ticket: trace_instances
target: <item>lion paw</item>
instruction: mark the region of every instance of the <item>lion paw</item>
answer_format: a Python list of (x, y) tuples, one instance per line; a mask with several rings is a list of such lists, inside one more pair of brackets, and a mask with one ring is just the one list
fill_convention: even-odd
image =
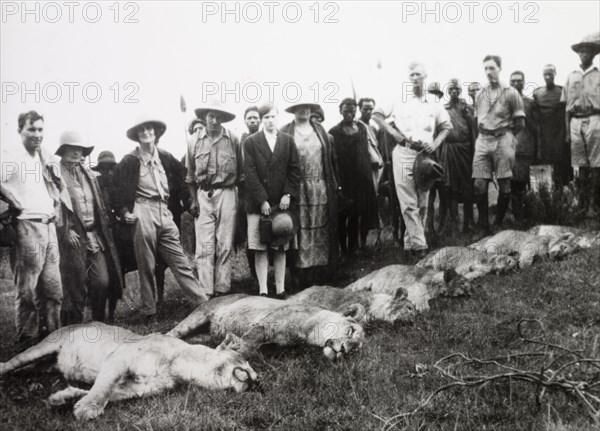
[(104, 411), (104, 407), (97, 404), (85, 402), (85, 400), (81, 400), (75, 404), (74, 409), (74, 414), (77, 420), (89, 420), (94, 419), (101, 415)]

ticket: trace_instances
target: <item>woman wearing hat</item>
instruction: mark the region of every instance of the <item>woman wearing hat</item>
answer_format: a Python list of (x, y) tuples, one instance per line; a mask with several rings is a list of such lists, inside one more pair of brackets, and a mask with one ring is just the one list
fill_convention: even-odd
[(109, 320), (113, 319), (117, 301), (121, 296), (123, 282), (117, 250), (112, 235), (110, 218), (104, 203), (102, 192), (93, 172), (80, 161), (92, 152), (93, 146), (86, 145), (79, 134), (72, 132), (66, 132), (61, 135), (60, 145), (55, 154), (61, 157), (60, 168), (71, 202), (61, 204), (62, 222), (57, 229), (60, 257), (60, 269), (64, 295), (61, 313), (61, 320), (63, 325), (82, 323), (87, 295), (92, 311), (92, 320), (104, 321), (107, 299), (109, 304)]
[[(245, 176), (246, 206), (248, 225), (248, 248), (255, 251), (255, 266), (261, 296), (267, 296), (268, 247), (274, 249), (274, 267), (277, 298), (284, 297), (284, 285), (287, 250), (294, 231), (294, 219), (297, 219), (297, 201), (299, 194), (300, 171), (296, 146), (292, 137), (277, 130), (276, 124), (278, 111), (274, 105), (267, 104), (259, 108), (259, 116), (263, 125), (263, 130), (251, 135), (245, 142)], [(273, 232), (273, 240), (268, 244), (262, 241), (260, 235), (260, 216), (272, 216)]]
[(140, 289), (140, 312), (151, 322), (155, 320), (156, 310), (156, 292), (155, 271), (158, 256), (168, 265), (179, 285), (188, 297), (195, 302), (199, 303), (207, 300), (194, 276), (181, 246), (179, 232), (168, 206), (169, 197), (185, 187), (183, 183), (183, 165), (169, 153), (157, 147), (157, 143), (166, 130), (166, 123), (147, 117), (142, 117), (125, 133), (129, 139), (138, 143), (137, 147), (123, 158), (115, 170), (115, 187), (113, 195), (113, 208), (124, 223), (132, 227), (135, 258), (137, 263)]
[(293, 138), (298, 150), (300, 169), (300, 183), (298, 203), (300, 224), (298, 233), (294, 242), (292, 278), (296, 288), (311, 284), (313, 276), (307, 269), (329, 264), (337, 259), (339, 254), (339, 245), (337, 227), (337, 194), (340, 189), (336, 161), (330, 137), (321, 124), (310, 120), (311, 113), (319, 108), (319, 104), (300, 102), (287, 108), (286, 112), (292, 113), (295, 117), (293, 121), (281, 128), (281, 132), (288, 134)]

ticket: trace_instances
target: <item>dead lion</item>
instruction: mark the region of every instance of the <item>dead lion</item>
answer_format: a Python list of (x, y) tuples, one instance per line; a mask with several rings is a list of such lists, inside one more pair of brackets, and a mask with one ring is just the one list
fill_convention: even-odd
[(562, 258), (578, 249), (574, 242), (575, 236), (571, 233), (566, 233), (557, 237), (534, 235), (526, 232), (514, 230), (506, 230), (500, 232), (495, 235), (483, 239), (469, 246), (470, 247), (486, 252), (488, 254), (499, 254), (518, 255), (519, 265), (520, 268), (529, 268), (537, 257), (545, 258), (549, 258), (553, 260)]
[(313, 286), (294, 295), (286, 300), (289, 302), (309, 304), (322, 307), (333, 311), (342, 310), (352, 304), (359, 303), (365, 308), (366, 314), (365, 321), (378, 320), (386, 321), (391, 323), (400, 322), (410, 322), (414, 321), (416, 310), (415, 305), (407, 299), (407, 292), (403, 289), (398, 289), (395, 296), (383, 293), (374, 293), (370, 291), (352, 291), (340, 288), (328, 286)]
[(575, 236), (574, 243), (579, 249), (587, 249), (600, 246), (600, 232), (581, 229), (567, 226), (551, 225), (537, 225), (526, 232), (536, 235), (547, 236), (558, 238), (565, 234), (571, 233)]
[(467, 247), (452, 246), (442, 248), (429, 254), (415, 265), (436, 270), (447, 270), (452, 269), (469, 280), (473, 280), (489, 273), (500, 273), (508, 271), (517, 266), (517, 261), (513, 257), (506, 255), (489, 255), (483, 251)]
[(240, 336), (251, 350), (262, 344), (271, 343), (286, 346), (304, 343), (322, 347), (324, 355), (332, 361), (339, 359), (344, 355), (361, 346), (364, 339), (364, 328), (357, 322), (364, 318), (365, 309), (359, 304), (348, 305), (342, 312), (335, 312), (311, 305), (291, 303), (281, 300), (242, 294), (235, 294), (213, 299), (200, 305), (185, 319), (166, 335), (178, 338), (185, 338), (204, 329), (208, 330), (212, 338), (218, 340), (223, 338), (225, 334), (230, 332)]
[(422, 267), (396, 264), (398, 265), (390, 265), (375, 271), (359, 279), (345, 288), (351, 291), (371, 290), (376, 293), (386, 293), (394, 296), (399, 289), (406, 290), (408, 300), (415, 304), (417, 311), (429, 310), (429, 300), (440, 296), (454, 297), (469, 294), (472, 290), (470, 282), (462, 276), (457, 274), (454, 270), (438, 271)]
[(160, 334), (142, 336), (125, 329), (97, 322), (61, 327), (38, 344), (17, 355), (5, 363), (0, 363), (0, 376), (19, 369), (53, 358), (55, 366), (69, 382), (76, 381), (94, 384), (89, 391), (70, 386), (51, 395), (48, 400), (49, 404), (56, 406), (64, 404), (68, 401), (82, 398), (74, 405), (74, 415), (79, 420), (93, 419), (102, 414), (108, 402), (153, 395), (172, 388), (177, 384), (185, 382), (209, 389), (234, 389), (237, 393), (258, 385), (258, 376), (239, 352), (229, 349), (238, 342), (231, 334), (215, 349), (200, 345), (190, 345), (180, 340)]

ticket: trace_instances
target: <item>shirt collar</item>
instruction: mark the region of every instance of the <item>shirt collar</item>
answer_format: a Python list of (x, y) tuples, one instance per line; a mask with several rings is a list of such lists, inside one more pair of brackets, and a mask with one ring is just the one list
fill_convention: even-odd
[(149, 153), (143, 152), (138, 146), (137, 151), (137, 155), (143, 165), (147, 165), (151, 162), (158, 164), (159, 160), (158, 155), (158, 150), (155, 146), (153, 153), (150, 155), (147, 154)]
[(590, 72), (595, 69), (597, 70), (597, 67), (593, 64), (585, 70), (582, 69), (580, 65), (579, 70), (584, 75)]

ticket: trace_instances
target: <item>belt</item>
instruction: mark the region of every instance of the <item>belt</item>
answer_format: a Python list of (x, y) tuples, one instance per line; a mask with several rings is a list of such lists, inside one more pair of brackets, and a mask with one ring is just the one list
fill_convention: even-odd
[(53, 216), (52, 217), (28, 219), (21, 219), (19, 220), (32, 222), (36, 223), (49, 224), (54, 222), (56, 218), (57, 217)]
[(154, 202), (165, 203), (166, 205), (167, 201), (159, 196), (151, 197), (149, 198), (140, 196), (136, 196), (135, 201), (141, 203)]
[(500, 137), (504, 135), (511, 130), (509, 127), (504, 127), (499, 129), (491, 130), (485, 129), (480, 127), (479, 130), (479, 134), (487, 136)]
[(419, 151), (422, 149), (422, 145), (418, 143), (411, 141), (405, 139), (404, 141), (396, 143), (400, 146), (411, 149), (415, 151)]
[(583, 114), (573, 114), (572, 117), (575, 118), (588, 118), (595, 115), (600, 115), (600, 111), (592, 111), (591, 113)]

